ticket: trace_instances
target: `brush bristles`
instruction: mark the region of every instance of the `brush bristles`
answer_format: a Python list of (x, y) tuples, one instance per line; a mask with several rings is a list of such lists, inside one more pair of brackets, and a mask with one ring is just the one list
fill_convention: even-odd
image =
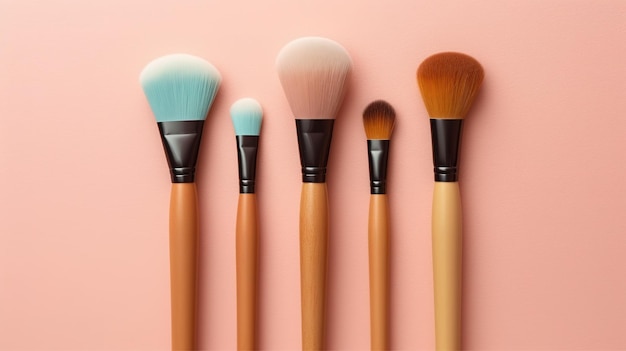
[(391, 137), (395, 122), (395, 112), (392, 106), (384, 100), (378, 100), (369, 104), (363, 112), (363, 122), (366, 135), (368, 140), (389, 140)]
[(300, 119), (334, 119), (344, 98), (346, 82), (350, 72), (352, 64), (351, 59), (346, 50), (339, 44), (329, 39), (317, 37), (306, 37), (289, 42), (280, 52), (276, 61), (276, 65), (280, 81), (295, 118)]
[(433, 55), (424, 60), (417, 70), (417, 80), (425, 106), (431, 118), (450, 119), (461, 119), (465, 117), (475, 98), (483, 81), (484, 73), (480, 63), (470, 56), (460, 53), (446, 52)]
[(140, 81), (157, 122), (193, 120), (204, 120), (219, 88), (221, 77), (219, 72), (213, 65), (201, 58), (185, 54), (174, 54), (158, 58), (149, 63), (141, 72)]
[(236, 135), (258, 136), (260, 133), (263, 112), (261, 106), (256, 99), (248, 98), (244, 98), (236, 101), (231, 107), (230, 112), (233, 125)]

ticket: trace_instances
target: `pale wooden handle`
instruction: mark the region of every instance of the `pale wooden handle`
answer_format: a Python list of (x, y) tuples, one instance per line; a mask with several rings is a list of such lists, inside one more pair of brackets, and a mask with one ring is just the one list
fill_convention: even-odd
[(369, 219), (368, 231), (369, 243), (369, 272), (370, 296), (371, 350), (386, 350), (388, 347), (388, 314), (389, 292), (388, 259), (389, 261), (389, 229), (387, 196), (384, 194), (374, 194), (370, 196)]
[(300, 213), (300, 247), (301, 281), (302, 334), (302, 350), (322, 350), (324, 337), (324, 318), (328, 235), (328, 209), (327, 188), (325, 183), (303, 183), (301, 196)]
[(258, 235), (257, 232), (257, 220), (256, 201), (255, 194), (240, 194), (238, 204), (236, 231), (236, 269), (237, 291), (237, 340), (238, 350), (252, 350), (256, 349), (255, 337), (257, 286)]
[(196, 307), (197, 285), (197, 258), (198, 224), (197, 196), (195, 183), (174, 183), (172, 186), (170, 208), (170, 263), (171, 297), (172, 350), (194, 350), (196, 338)]
[(461, 309), (462, 293), (461, 289), (462, 277), (462, 227), (461, 204), (458, 182), (435, 182), (432, 212), (433, 273), (434, 279), (436, 349), (440, 351), (461, 350)]

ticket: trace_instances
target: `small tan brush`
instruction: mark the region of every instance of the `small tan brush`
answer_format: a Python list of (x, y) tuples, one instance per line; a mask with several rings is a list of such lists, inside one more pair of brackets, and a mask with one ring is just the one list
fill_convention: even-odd
[(368, 105), (363, 114), (364, 127), (367, 139), (370, 177), (370, 201), (368, 231), (369, 253), (370, 312), (371, 336), (371, 350), (386, 350), (389, 346), (389, 247), (389, 214), (386, 187), (387, 164), (388, 160), (390, 139), (395, 123), (395, 112), (392, 106), (385, 101), (377, 100)]
[(461, 203), (457, 172), (458, 155), (463, 121), (475, 98), (483, 81), (484, 73), (480, 64), (470, 56), (460, 53), (446, 52), (433, 55), (422, 62), (417, 71), (417, 80), (425, 105), (430, 117), (435, 179), (432, 209), (432, 245), (434, 286), (436, 350), (460, 350), (462, 346), (461, 333), (462, 271), (462, 228)]

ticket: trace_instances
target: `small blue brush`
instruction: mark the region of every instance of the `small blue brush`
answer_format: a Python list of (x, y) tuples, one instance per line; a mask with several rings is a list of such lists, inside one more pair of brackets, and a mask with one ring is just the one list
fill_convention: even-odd
[(258, 136), (260, 132), (263, 111), (261, 105), (255, 99), (249, 98), (243, 98), (236, 101), (231, 107), (230, 112), (236, 135), (241, 135)]
[(197, 192), (194, 180), (197, 159), (204, 121), (220, 85), (221, 77), (217, 69), (208, 62), (200, 58), (184, 54), (176, 54), (162, 57), (150, 62), (141, 73), (140, 82), (157, 122), (170, 170), (172, 185), (170, 201), (170, 259), (172, 350), (196, 350), (196, 329), (198, 235), (199, 231), (198, 225)]
[(255, 100), (251, 98), (244, 98), (235, 102), (231, 107), (230, 112), (236, 136), (238, 152), (240, 188), (240, 193), (254, 193), (255, 189), (255, 176), (258, 142), (262, 120), (263, 111), (261, 105)]
[(230, 112), (236, 136), (238, 154), (239, 182), (239, 192), (236, 229), (236, 259), (237, 293), (237, 337), (239, 350), (253, 350), (258, 348), (256, 344), (256, 314), (257, 287), (258, 239), (255, 183), (256, 163), (259, 137), (262, 120), (262, 107), (256, 100), (249, 98), (237, 100), (231, 107)]

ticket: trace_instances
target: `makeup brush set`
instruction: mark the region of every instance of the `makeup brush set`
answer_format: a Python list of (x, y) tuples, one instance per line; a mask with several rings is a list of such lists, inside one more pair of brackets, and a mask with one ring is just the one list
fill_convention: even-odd
[[(302, 349), (307, 350), (324, 350), (324, 322), (329, 218), (326, 171), (334, 124), (348, 84), (352, 62), (346, 50), (333, 40), (317, 37), (304, 37), (288, 43), (277, 55), (276, 69), (286, 97), (294, 116), (301, 163), (302, 179), (300, 210), (300, 253), (302, 332)], [(147, 65), (140, 75), (140, 81), (158, 125), (172, 180), (169, 217), (172, 350), (196, 350), (197, 261), (198, 257), (198, 213), (195, 171), (204, 122), (220, 85), (221, 75), (209, 62), (191, 55), (177, 54), (158, 58)], [(445, 52), (428, 57), (417, 69), (417, 83), (430, 118), (435, 180), (432, 207), (432, 239), (436, 348), (440, 350), (461, 350), (461, 307), (462, 235), (461, 205), (457, 167), (463, 121), (479, 90), (484, 74), (481, 65), (471, 57), (461, 53)], [(236, 228), (237, 342), (239, 351), (256, 349), (256, 313), (258, 244), (255, 184), (256, 161), (263, 110), (255, 99), (245, 98), (234, 102), (230, 111), (235, 132), (239, 167), (239, 194)], [(370, 197), (368, 231), (369, 253), (371, 348), (377, 350), (389, 349), (389, 225), (386, 178), (390, 141), (395, 119), (394, 108), (385, 101), (376, 100), (364, 108), (363, 120), (367, 143), (370, 177)]]

